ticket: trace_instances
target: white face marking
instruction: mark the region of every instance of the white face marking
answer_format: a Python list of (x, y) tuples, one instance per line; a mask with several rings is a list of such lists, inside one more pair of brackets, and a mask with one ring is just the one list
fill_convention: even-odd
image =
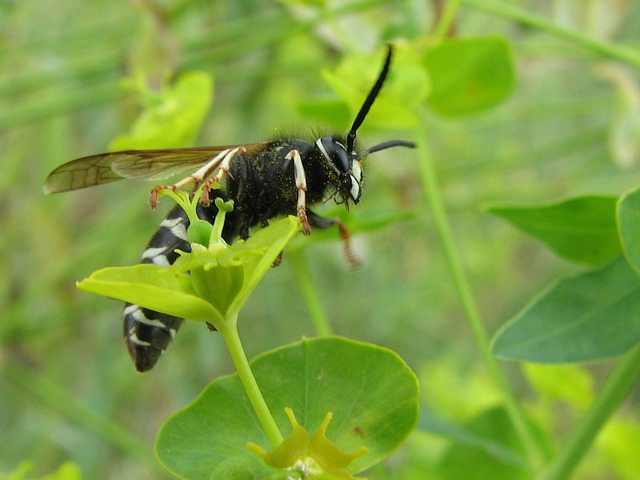
[(351, 186), (350, 195), (355, 202), (359, 199), (361, 191), (360, 186), (357, 180), (354, 176), (355, 175), (351, 174), (351, 181), (352, 185)]
[(354, 177), (358, 183), (362, 181), (362, 170), (360, 162), (357, 160), (352, 162), (351, 169), (351, 173), (353, 178)]

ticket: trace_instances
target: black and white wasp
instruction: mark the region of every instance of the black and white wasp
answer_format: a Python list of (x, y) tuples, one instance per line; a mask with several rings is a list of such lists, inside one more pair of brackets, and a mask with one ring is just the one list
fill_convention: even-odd
[[(414, 143), (403, 140), (391, 140), (358, 152), (355, 146), (356, 132), (366, 117), (388, 74), (393, 51), (390, 45), (383, 68), (346, 136), (327, 135), (310, 142), (298, 139), (280, 139), (248, 145), (124, 151), (87, 156), (67, 163), (57, 168), (46, 178), (44, 193), (68, 191), (128, 178), (158, 180), (179, 172), (192, 171), (190, 175), (170, 187), (156, 187), (151, 194), (151, 205), (157, 204), (157, 192), (162, 188), (178, 189), (191, 184), (197, 187), (206, 181), (208, 185), (226, 180), (224, 189), (205, 189), (205, 193), (198, 206), (198, 216), (212, 224), (218, 211), (211, 196), (234, 201), (234, 210), (227, 215), (222, 237), (229, 243), (235, 238), (248, 238), (251, 227), (265, 227), (274, 216), (297, 215), (301, 222), (303, 234), (310, 234), (311, 227), (324, 229), (337, 225), (348, 252), (348, 232), (338, 220), (317, 215), (309, 207), (332, 198), (339, 204), (359, 203), (362, 192), (363, 180), (362, 161), (368, 154), (399, 146), (414, 148)], [(124, 310), (124, 339), (136, 369), (141, 372), (150, 370), (167, 347), (184, 320), (127, 303)], [(140, 262), (169, 266), (179, 257), (175, 250), (190, 251), (186, 231), (190, 223), (184, 211), (177, 205), (165, 218), (143, 254)]]

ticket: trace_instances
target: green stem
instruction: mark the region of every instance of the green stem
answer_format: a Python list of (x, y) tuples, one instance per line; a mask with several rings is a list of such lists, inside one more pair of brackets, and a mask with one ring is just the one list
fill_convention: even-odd
[(304, 259), (302, 252), (287, 252), (287, 256), (290, 265), (292, 265), (297, 282), (303, 297), (311, 316), (314, 327), (318, 336), (329, 335), (333, 333), (332, 329), (314, 285), (307, 263)]
[(636, 49), (631, 48), (600, 40), (581, 32), (562, 27), (545, 18), (504, 2), (498, 2), (494, 0), (461, 0), (465, 5), (511, 20), (539, 29), (555, 36), (572, 42), (601, 55), (619, 60), (640, 68), (640, 55)]
[(269, 410), (262, 394), (252, 372), (238, 333), (237, 326), (237, 314), (234, 318), (226, 318), (224, 324), (219, 326), (218, 330), (224, 340), (240, 379), (258, 418), (273, 448), (277, 447), (282, 442), (283, 437), (277, 426), (275, 421)]
[(434, 42), (438, 43), (443, 40), (451, 29), (457, 13), (461, 0), (451, 0), (447, 1), (444, 9), (439, 19), (431, 38)]
[(511, 391), (503, 373), (491, 352), (489, 338), (481, 319), (453, 241), (453, 237), (448, 223), (442, 197), (430, 156), (427, 145), (427, 140), (423, 132), (428, 131), (424, 113), (420, 117), (421, 122), (415, 131), (417, 149), (421, 170), (422, 180), (435, 225), (441, 239), (444, 256), (467, 318), (468, 323), (481, 350), (487, 368), (496, 384), (501, 391), (506, 409), (524, 447), (531, 466), (534, 470), (539, 469), (543, 463), (543, 456), (535, 440), (533, 433)]
[(603, 426), (619, 407), (634, 387), (640, 375), (640, 343), (621, 358), (608, 376), (600, 389), (593, 403), (585, 415), (571, 433), (568, 439), (564, 442), (560, 451), (546, 470), (539, 476), (539, 480), (564, 480), (570, 478), (572, 472), (588, 451), (594, 439)]

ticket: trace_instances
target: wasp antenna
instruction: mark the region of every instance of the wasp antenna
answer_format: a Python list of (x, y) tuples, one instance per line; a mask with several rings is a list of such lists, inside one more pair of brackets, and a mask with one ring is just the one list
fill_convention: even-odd
[(412, 148), (416, 147), (415, 143), (410, 141), (397, 139), (399, 140), (392, 140), (381, 143), (363, 151), (357, 154), (357, 158), (362, 158), (372, 153), (373, 153), (390, 148), (401, 146), (401, 147)]
[(355, 142), (356, 132), (364, 120), (382, 87), (388, 73), (392, 56), (393, 48), (391, 44), (387, 44), (388, 51), (384, 65), (374, 85), (357, 115), (355, 120), (347, 136), (347, 152), (351, 153)]

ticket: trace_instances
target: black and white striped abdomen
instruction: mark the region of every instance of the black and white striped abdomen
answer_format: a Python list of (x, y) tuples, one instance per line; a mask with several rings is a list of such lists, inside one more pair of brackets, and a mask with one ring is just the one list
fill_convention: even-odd
[[(137, 371), (142, 372), (150, 370), (155, 364), (177, 332), (184, 319), (157, 312), (131, 304), (126, 304), (124, 311), (124, 339)], [(168, 268), (179, 256), (175, 251), (176, 249), (188, 252), (192, 249), (187, 239), (187, 230), (189, 223), (187, 216), (180, 206), (175, 206), (161, 223), (159, 229), (150, 241), (148, 246), (142, 255), (141, 263), (151, 263)]]

